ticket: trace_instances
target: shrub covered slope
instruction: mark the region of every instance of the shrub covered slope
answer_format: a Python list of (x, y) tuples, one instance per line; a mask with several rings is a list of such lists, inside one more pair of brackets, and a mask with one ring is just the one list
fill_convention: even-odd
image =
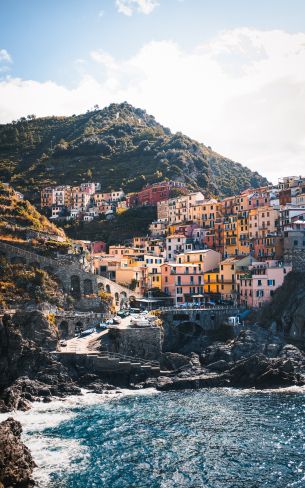
[(91, 180), (100, 181), (104, 190), (122, 188), (128, 192), (140, 190), (145, 184), (160, 181), (166, 178), (183, 181), (193, 189), (201, 188), (212, 194), (228, 195), (239, 192), (249, 186), (255, 187), (268, 183), (265, 178), (243, 166), (219, 155), (210, 148), (191, 139), (180, 133), (172, 134), (170, 130), (157, 123), (153, 116), (147, 114), (144, 110), (135, 108), (125, 102), (121, 104), (112, 104), (106, 108), (71, 117), (23, 118), (11, 124), (0, 125), (0, 178), (11, 183), (18, 189), (31, 195), (48, 184), (78, 184), (83, 181)]

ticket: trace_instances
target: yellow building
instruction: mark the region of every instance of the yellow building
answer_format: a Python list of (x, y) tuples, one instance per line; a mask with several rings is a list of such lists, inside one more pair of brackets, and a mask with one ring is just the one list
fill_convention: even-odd
[(133, 247), (129, 247), (122, 245), (111, 245), (113, 246), (109, 246), (109, 254), (113, 256), (118, 257), (138, 255), (144, 255), (144, 250), (142, 249), (137, 248)]
[(164, 257), (148, 254), (144, 256), (144, 261), (145, 265), (147, 268), (147, 289), (156, 288), (162, 289), (161, 273), (161, 267), (164, 262)]
[(208, 229), (214, 228), (216, 219), (220, 218), (222, 214), (222, 208), (221, 203), (214, 199), (196, 203), (190, 206), (189, 213), (189, 220), (197, 224), (201, 227)]
[(142, 261), (142, 265), (138, 265), (134, 262), (126, 262), (128, 263), (121, 262), (121, 266), (117, 268), (116, 273), (116, 282), (133, 290), (143, 295), (147, 287), (147, 270)]
[(223, 225), (224, 233), (224, 256), (230, 257), (238, 255), (238, 245), (237, 222), (237, 215), (231, 215), (225, 218)]
[(219, 294), (220, 292), (220, 282), (219, 277), (220, 273), (218, 268), (215, 270), (209, 271), (205, 273), (204, 274), (204, 293), (207, 294)]
[(252, 263), (253, 259), (251, 256), (245, 256), (241, 257), (230, 257), (220, 262), (220, 267), (219, 276), (220, 288), (219, 288), (222, 298), (226, 300), (234, 300), (234, 301), (238, 299), (238, 278), (240, 274), (244, 274), (248, 269), (248, 266)]
[(237, 226), (237, 246), (238, 252), (236, 253), (240, 256), (244, 255), (248, 255), (250, 252), (250, 246), (248, 218), (248, 213), (249, 212), (245, 211), (239, 214), (238, 213)]

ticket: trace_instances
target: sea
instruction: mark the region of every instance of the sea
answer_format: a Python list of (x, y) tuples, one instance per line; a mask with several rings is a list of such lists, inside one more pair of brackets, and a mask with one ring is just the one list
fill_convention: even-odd
[(305, 388), (294, 388), (266, 391), (227, 389), (192, 390), (175, 392), (158, 392), (152, 389), (137, 391), (125, 390), (121, 393), (98, 395), (83, 391), (83, 395), (49, 403), (35, 403), (30, 411), (0, 415), (0, 421), (11, 415), (21, 422), (24, 430), (22, 439), (30, 449), (37, 464), (34, 475), (37, 486), (41, 488), (203, 488), (255, 488), (259, 487), (278, 488), (305, 488)]

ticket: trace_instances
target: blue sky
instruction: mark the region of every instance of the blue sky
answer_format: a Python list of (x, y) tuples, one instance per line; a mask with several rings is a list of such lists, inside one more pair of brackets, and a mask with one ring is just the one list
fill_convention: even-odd
[(76, 83), (80, 75), (75, 66), (75, 60), (86, 56), (91, 50), (102, 48), (116, 57), (123, 58), (132, 55), (144, 44), (152, 40), (170, 39), (178, 42), (182, 48), (188, 49), (216, 35), (218, 31), (246, 26), (261, 29), (281, 29), (291, 32), (305, 31), (305, 0), (183, 0), (162, 0), (149, 16), (138, 12), (130, 16), (119, 13), (113, 0), (1, 0), (0, 7), (0, 43), (11, 55), (14, 61), (10, 71), (12, 76), (43, 81), (50, 79), (65, 84)]
[(79, 113), (97, 103), (101, 106), (126, 99), (154, 114), (159, 121), (175, 130), (180, 130), (201, 141), (211, 145), (220, 152), (266, 174), (271, 178), (292, 172), (299, 173), (304, 165), (303, 157), (305, 146), (304, 136), (305, 74), (305, 1), (299, 0), (135, 0), (0, 0), (0, 122), (7, 122), (22, 115), (33, 112), (38, 115)]

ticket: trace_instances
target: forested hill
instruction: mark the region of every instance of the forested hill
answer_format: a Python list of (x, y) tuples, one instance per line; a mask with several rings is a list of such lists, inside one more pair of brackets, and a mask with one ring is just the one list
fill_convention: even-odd
[(36, 118), (32, 115), (10, 124), (0, 125), (0, 178), (4, 181), (9, 182), (16, 188), (26, 193), (36, 191), (49, 184), (75, 184), (89, 180), (101, 182), (103, 190), (122, 188), (127, 192), (138, 191), (146, 184), (167, 179), (183, 180), (193, 189), (201, 188), (214, 195), (229, 195), (240, 191), (250, 186), (255, 187), (266, 184), (267, 180), (258, 174), (241, 165), (219, 155), (203, 144), (199, 143), (180, 133), (172, 134), (170, 130), (157, 123), (153, 116), (147, 114), (144, 110), (135, 108), (125, 102), (121, 104), (113, 104), (102, 110), (98, 109), (78, 116)]

